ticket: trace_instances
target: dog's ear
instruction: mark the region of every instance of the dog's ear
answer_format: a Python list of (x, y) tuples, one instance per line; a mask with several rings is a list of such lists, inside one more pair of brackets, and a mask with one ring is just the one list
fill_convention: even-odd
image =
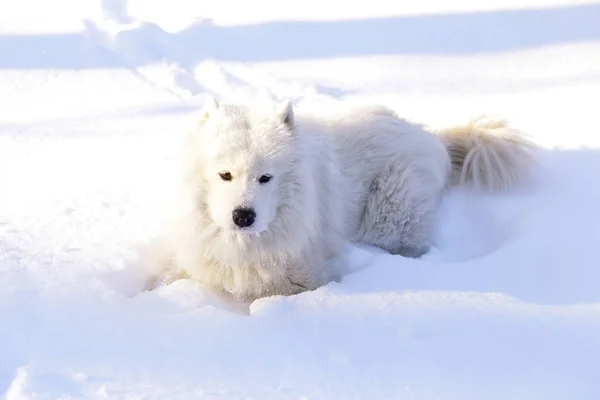
[(207, 121), (212, 113), (216, 112), (219, 109), (220, 105), (216, 98), (212, 96), (209, 96), (209, 97), (205, 102), (200, 112), (200, 123), (203, 123)]
[(286, 100), (279, 106), (277, 114), (281, 121), (289, 127), (292, 127), (294, 118), (294, 115), (292, 103), (290, 100)]

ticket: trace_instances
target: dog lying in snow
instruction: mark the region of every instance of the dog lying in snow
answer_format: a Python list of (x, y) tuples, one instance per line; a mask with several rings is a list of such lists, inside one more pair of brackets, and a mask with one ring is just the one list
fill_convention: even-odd
[(382, 106), (355, 107), (320, 117), (295, 113), (289, 100), (275, 107), (262, 107), (239, 104), (221, 104), (212, 98), (202, 111), (196, 128), (187, 136), (184, 170), (177, 214), (167, 232), (154, 249), (151, 261), (159, 265), (159, 277), (184, 275), (205, 285), (247, 300), (274, 295), (291, 295), (316, 288), (338, 277), (331, 261), (339, 254), (345, 242), (357, 242), (377, 246), (393, 254), (416, 258), (426, 253), (432, 244), (435, 212), (441, 192), (450, 185), (464, 185), (487, 191), (509, 190), (527, 174), (531, 161), (532, 144), (502, 121), (479, 118), (461, 127), (434, 132), (400, 118), (391, 110)]

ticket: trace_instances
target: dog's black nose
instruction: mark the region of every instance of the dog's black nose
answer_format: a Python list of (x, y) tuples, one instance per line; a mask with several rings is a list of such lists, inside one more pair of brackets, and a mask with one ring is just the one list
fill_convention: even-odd
[(250, 208), (237, 208), (233, 211), (232, 216), (233, 221), (238, 227), (243, 228), (249, 227), (255, 222), (256, 214), (254, 210)]

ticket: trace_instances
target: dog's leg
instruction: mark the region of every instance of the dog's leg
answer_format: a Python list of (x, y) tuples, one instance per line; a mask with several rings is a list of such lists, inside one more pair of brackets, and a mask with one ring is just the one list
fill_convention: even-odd
[(439, 194), (442, 188), (432, 182), (425, 171), (416, 170), (406, 163), (399, 161), (393, 163), (388, 170), (382, 173), (373, 183), (370, 190), (362, 218), (358, 241), (379, 247), (391, 253), (416, 258), (428, 252), (433, 240), (435, 224), (435, 217)]

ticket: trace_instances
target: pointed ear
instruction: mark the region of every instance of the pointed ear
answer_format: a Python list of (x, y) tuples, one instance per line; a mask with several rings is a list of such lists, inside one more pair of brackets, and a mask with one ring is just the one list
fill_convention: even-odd
[(277, 113), (278, 116), (282, 122), (290, 127), (293, 125), (294, 115), (293, 111), (292, 102), (289, 100), (285, 100), (279, 107)]
[(220, 105), (217, 100), (213, 96), (209, 96), (209, 97), (204, 104), (200, 112), (200, 122), (203, 123), (207, 121), (209, 119), (210, 115), (217, 111), (219, 109)]

